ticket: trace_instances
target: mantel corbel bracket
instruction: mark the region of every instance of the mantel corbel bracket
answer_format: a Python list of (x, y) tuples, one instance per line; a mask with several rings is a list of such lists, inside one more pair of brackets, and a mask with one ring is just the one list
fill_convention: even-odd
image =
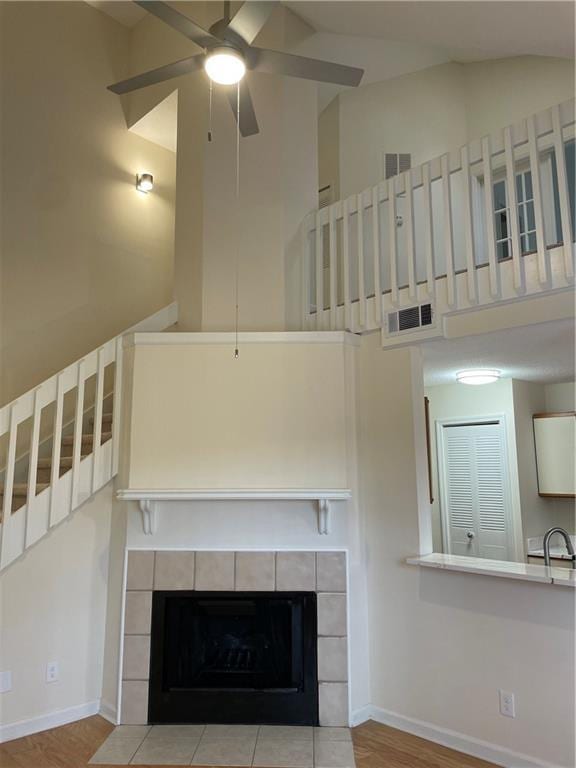
[(320, 535), (326, 535), (330, 533), (331, 523), (331, 500), (324, 498), (317, 500), (318, 508), (318, 530)]
[(139, 505), (142, 515), (142, 519), (143, 531), (145, 535), (152, 535), (156, 533), (158, 525), (158, 521), (157, 502), (149, 499), (139, 499)]

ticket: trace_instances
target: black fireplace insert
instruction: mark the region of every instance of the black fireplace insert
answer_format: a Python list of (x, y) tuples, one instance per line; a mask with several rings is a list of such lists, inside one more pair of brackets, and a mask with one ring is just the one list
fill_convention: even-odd
[(317, 632), (316, 593), (155, 591), (153, 596), (149, 702), (149, 723), (198, 723), (318, 725)]

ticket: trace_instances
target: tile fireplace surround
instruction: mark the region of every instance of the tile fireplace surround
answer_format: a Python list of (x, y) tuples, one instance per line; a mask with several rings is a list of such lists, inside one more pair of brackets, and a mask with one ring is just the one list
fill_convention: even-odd
[(342, 551), (238, 551), (128, 550), (127, 562), (121, 679), (121, 705), (120, 722), (124, 725), (146, 725), (148, 721), (148, 701), (152, 600), (153, 590), (317, 592), (318, 632), (319, 717), (321, 726), (347, 726), (349, 721), (348, 680), (347, 571), (346, 553)]

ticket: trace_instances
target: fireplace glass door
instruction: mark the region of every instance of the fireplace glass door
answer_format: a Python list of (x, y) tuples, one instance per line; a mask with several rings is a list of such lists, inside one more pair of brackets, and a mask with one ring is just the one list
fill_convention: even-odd
[(153, 603), (149, 717), (152, 723), (256, 723), (316, 725), (318, 721), (316, 598), (315, 593), (168, 592), (154, 592)]

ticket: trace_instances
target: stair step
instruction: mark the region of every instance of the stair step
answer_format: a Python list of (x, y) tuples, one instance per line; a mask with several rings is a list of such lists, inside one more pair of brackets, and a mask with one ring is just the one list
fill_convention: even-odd
[[(52, 460), (51, 456), (46, 458), (42, 458), (38, 460), (38, 469), (51, 469), (52, 465)], [(60, 456), (60, 467), (64, 469), (70, 469), (72, 465), (73, 456)]]
[[(93, 441), (93, 434), (82, 434), (81, 441), (82, 445), (91, 445)], [(62, 438), (62, 446), (74, 446), (74, 436), (67, 436)], [(112, 432), (102, 432), (101, 437), (101, 441), (105, 442), (112, 437)]]
[[(13, 486), (13, 491), (12, 493), (13, 497), (26, 497), (28, 492), (28, 483), (15, 483)], [(37, 494), (49, 487), (49, 483), (36, 483), (36, 494)], [(0, 495), (4, 496), (4, 484), (0, 484)]]
[[(113, 413), (103, 413), (102, 416), (102, 424), (110, 426), (112, 422), (113, 417)], [(91, 417), (89, 421), (92, 426), (94, 425), (94, 417)]]

